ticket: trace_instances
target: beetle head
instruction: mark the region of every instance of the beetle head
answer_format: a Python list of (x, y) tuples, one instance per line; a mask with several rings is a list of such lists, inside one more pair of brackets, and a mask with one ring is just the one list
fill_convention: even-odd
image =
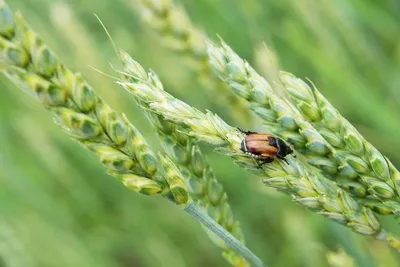
[(282, 139), (278, 138), (277, 139), (277, 143), (278, 151), (277, 155), (282, 158), (284, 158), (286, 155), (293, 154), (294, 151), (292, 150), (290, 146), (287, 145)]

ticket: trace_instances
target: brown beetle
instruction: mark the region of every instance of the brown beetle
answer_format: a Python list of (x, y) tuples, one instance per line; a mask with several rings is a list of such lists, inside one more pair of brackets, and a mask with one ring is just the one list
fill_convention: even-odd
[(273, 162), (275, 158), (283, 160), (288, 163), (284, 157), (290, 154), (293, 154), (293, 150), (281, 139), (274, 136), (270, 134), (253, 132), (249, 131), (238, 130), (247, 135), (241, 144), (241, 150), (246, 154), (262, 162), (260, 168), (263, 164)]

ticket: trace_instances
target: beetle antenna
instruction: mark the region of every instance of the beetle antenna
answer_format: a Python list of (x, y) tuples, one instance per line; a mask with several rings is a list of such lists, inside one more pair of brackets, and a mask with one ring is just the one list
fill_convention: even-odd
[(262, 165), (266, 164), (267, 162), (268, 164), (268, 161), (264, 161), (259, 165), (261, 169)]
[(244, 134), (247, 134), (245, 133), (247, 132), (242, 129), (238, 127), (235, 128), (240, 132)]
[(247, 131), (246, 131), (238, 127), (235, 128), (242, 133), (247, 135), (256, 133), (257, 132)]

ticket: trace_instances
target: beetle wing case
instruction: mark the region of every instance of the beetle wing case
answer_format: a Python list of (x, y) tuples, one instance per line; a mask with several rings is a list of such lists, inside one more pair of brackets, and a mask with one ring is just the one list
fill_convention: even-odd
[(272, 136), (274, 135), (263, 133), (257, 133), (246, 131), (238, 129), (247, 136), (242, 140), (241, 145), (241, 151), (249, 155), (258, 160), (260, 160), (264, 163), (269, 163), (273, 161), (276, 157), (283, 160), (287, 163), (285, 156), (294, 152), (282, 139)]
[(278, 151), (277, 147), (274, 146), (275, 144), (274, 138), (271, 135), (267, 134), (249, 134), (244, 140), (242, 143), (242, 152), (245, 148), (244, 152), (248, 152), (255, 155), (262, 155), (262, 157), (275, 157)]

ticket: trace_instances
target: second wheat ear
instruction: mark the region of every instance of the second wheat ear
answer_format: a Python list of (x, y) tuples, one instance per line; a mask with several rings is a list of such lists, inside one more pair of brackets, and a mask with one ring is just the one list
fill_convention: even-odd
[[(337, 180), (339, 184), (351, 191), (357, 196), (365, 198), (364, 204), (369, 206), (381, 214), (393, 214), (400, 219), (400, 173), (390, 161), (385, 157), (354, 128), (330, 103), (315, 87), (312, 88), (303, 81), (292, 74), (285, 72), (281, 72), (281, 81), (289, 94), (291, 99), (302, 114), (321, 134), (328, 143), (333, 146), (342, 157), (350, 164), (354, 171), (350, 177), (338, 177)], [(383, 205), (373, 205), (373, 200), (381, 201)]]
[(399, 193), (400, 177), (398, 170), (356, 131), (354, 127), (339, 114), (317, 90), (312, 91), (305, 83), (288, 73), (281, 73), (281, 79), (284, 86), (290, 94), (293, 103), (277, 95), (274, 91), (271, 84), (255, 71), (250, 64), (238, 56), (223, 40), (220, 47), (208, 42), (208, 52), (211, 64), (215, 72), (231, 87), (234, 92), (249, 102), (250, 107), (260, 118), (270, 131), (291, 144), (307, 158), (307, 163), (321, 170), (324, 176), (334, 181), (344, 190), (354, 196), (361, 205), (371, 208), (376, 212), (384, 215), (391, 214), (399, 217), (400, 203)]

